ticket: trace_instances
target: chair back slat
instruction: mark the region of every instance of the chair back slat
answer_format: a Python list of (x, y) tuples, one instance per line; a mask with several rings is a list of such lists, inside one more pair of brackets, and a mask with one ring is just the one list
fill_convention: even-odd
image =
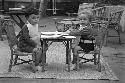
[(105, 9), (107, 8), (103, 7), (97, 7), (99, 8), (92, 9), (92, 13), (94, 21), (95, 20), (99, 20), (103, 19), (103, 18), (105, 14)]
[(26, 16), (22, 15), (11, 15), (11, 17), (16, 23), (20, 28), (22, 28), (26, 22), (26, 18), (23, 18)]
[(8, 42), (10, 47), (11, 48), (18, 43), (18, 40), (17, 40), (15, 32), (14, 27), (12, 23), (12, 20), (6, 20), (8, 21), (4, 22), (4, 24), (7, 35)]

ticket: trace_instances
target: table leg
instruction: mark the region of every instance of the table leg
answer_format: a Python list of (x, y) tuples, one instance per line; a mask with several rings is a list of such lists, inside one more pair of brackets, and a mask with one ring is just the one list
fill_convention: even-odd
[(3, 40), (2, 35), (2, 29), (0, 25), (0, 40)]
[(42, 72), (46, 71), (45, 70), (45, 66), (46, 56), (46, 52), (45, 43), (46, 43), (43, 39), (43, 50), (42, 63)]
[(107, 39), (108, 35), (108, 30), (106, 30), (104, 40), (104, 44), (103, 42), (104, 46), (107, 46), (108, 37)]
[(77, 55), (77, 59), (76, 66), (76, 70), (79, 70), (79, 55)]
[(70, 40), (71, 41), (67, 41), (68, 55), (67, 53), (68, 57), (68, 72), (70, 72), (70, 68), (71, 60), (71, 51), (72, 45), (72, 41)]
[(66, 63), (67, 65), (69, 61), (68, 60), (68, 56), (69, 44), (67, 40), (66, 45)]
[(0, 19), (0, 40), (3, 40), (2, 35), (2, 21)]

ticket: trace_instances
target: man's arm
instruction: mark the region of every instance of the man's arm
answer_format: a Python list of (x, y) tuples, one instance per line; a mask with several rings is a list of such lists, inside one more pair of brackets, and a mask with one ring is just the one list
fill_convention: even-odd
[(36, 41), (33, 41), (30, 37), (28, 28), (25, 24), (24, 27), (22, 31), (23, 35), (23, 37), (27, 43), (35, 47), (38, 45), (34, 42)]
[(70, 31), (69, 35), (77, 36), (86, 35), (90, 34), (90, 33), (89, 29), (84, 29), (80, 30), (74, 29)]

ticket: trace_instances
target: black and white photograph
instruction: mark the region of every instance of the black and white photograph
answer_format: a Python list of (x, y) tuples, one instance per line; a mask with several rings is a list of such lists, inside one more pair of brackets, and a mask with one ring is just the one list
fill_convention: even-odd
[(125, 0), (0, 0), (0, 83), (125, 83)]

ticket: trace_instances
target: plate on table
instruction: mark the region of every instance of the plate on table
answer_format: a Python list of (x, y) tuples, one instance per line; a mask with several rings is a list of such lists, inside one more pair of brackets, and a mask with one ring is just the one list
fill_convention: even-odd
[(63, 35), (41, 35), (41, 38), (58, 38), (59, 37)]
[(68, 36), (70, 34), (67, 33), (63, 33), (60, 35), (64, 36)]
[(42, 35), (61, 35), (62, 33), (63, 32), (59, 32), (55, 31), (57, 32), (41, 32)]
[(77, 38), (74, 36), (64, 36), (62, 37), (69, 38)]

